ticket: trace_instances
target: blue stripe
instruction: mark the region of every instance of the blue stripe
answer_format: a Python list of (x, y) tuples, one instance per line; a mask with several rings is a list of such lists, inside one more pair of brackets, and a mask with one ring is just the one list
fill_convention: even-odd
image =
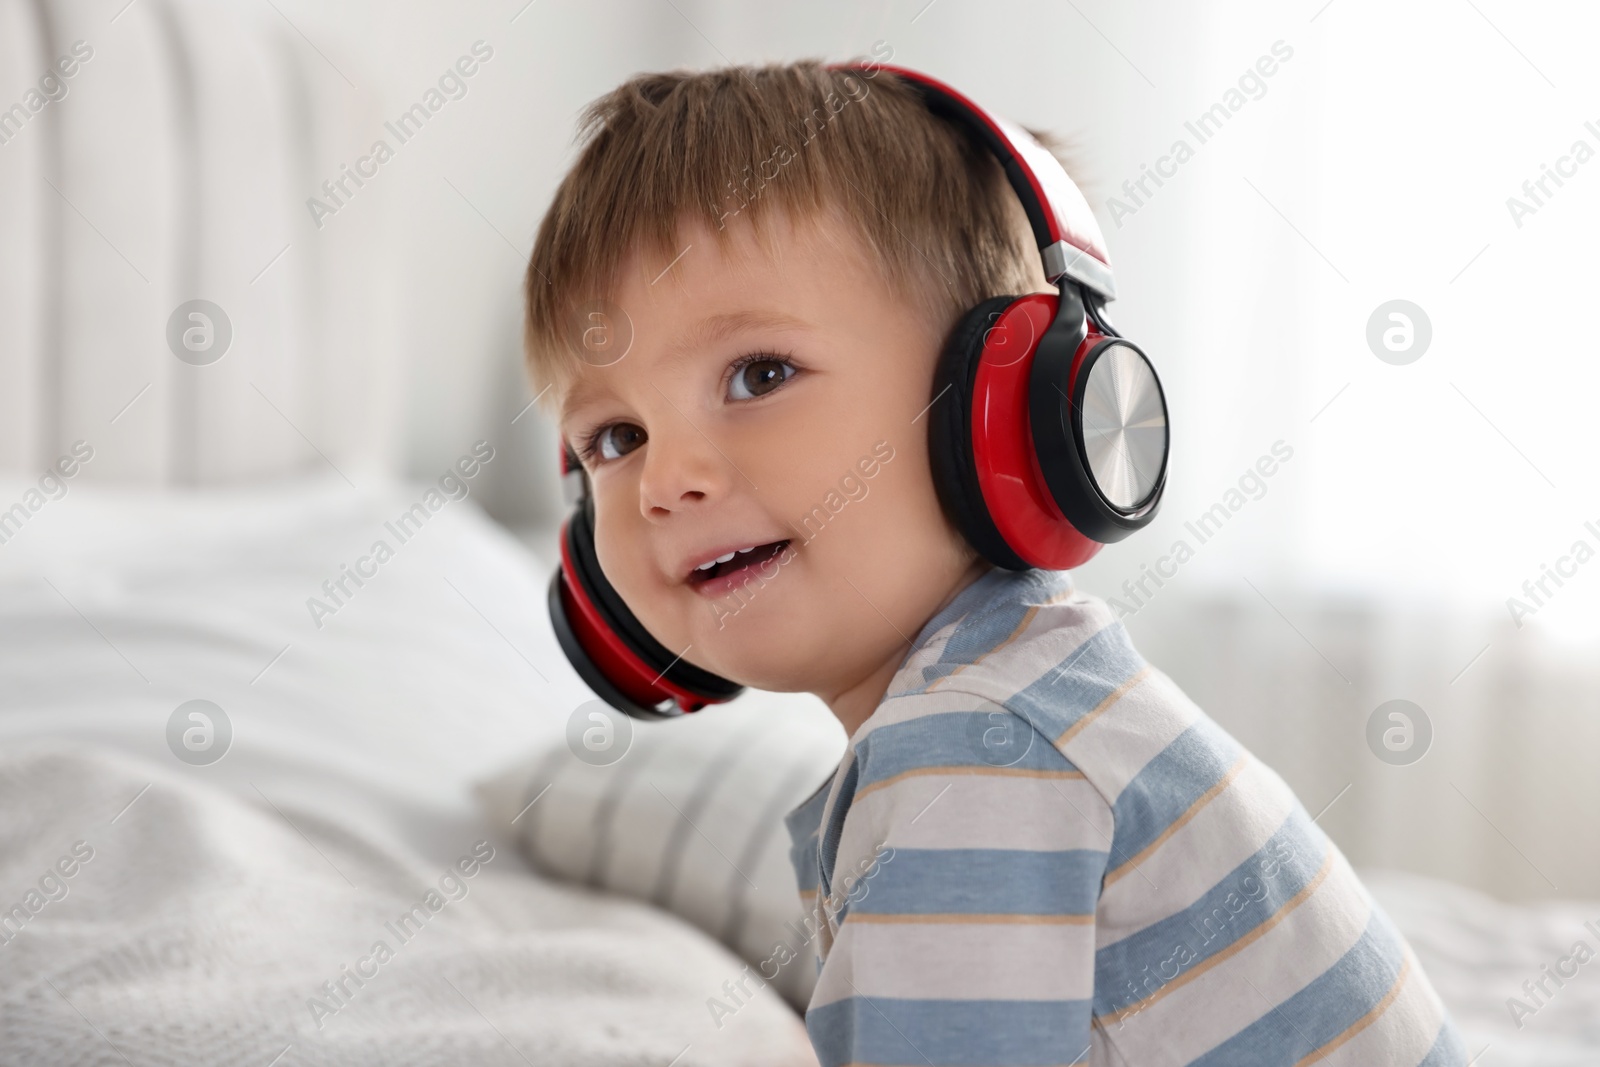
[(992, 570), (960, 592), (953, 601), (923, 628), (916, 642), (916, 648), (921, 649), (942, 630), (954, 623), (956, 627), (942, 649), (936, 662), (923, 668), (922, 681), (925, 686), (965, 665), (969, 665), (991, 651), (1017, 629), (1031, 607), (1047, 601), (1072, 587), (1069, 572), (1032, 570), (1016, 573)]
[(950, 640), (960, 639), (957, 647), (971, 647), (972, 641), (961, 634), (981, 628), (984, 618), (997, 607), (1014, 600), (1019, 587), (1016, 575), (996, 568), (989, 571), (964, 589), (921, 629), (914, 644), (914, 649), (920, 651), (935, 639), (942, 630), (954, 626)]
[(972, 612), (957, 627), (943, 647), (937, 662), (924, 670), (924, 680), (928, 682), (948, 674), (958, 666), (967, 665), (988, 654), (1015, 632), (1033, 610), (1061, 592), (1071, 588), (1070, 578), (1063, 572), (1030, 571), (1010, 576), (1001, 597), (990, 596), (988, 605)]
[(946, 914), (1093, 915), (1100, 881), (1107, 853), (1093, 850), (929, 849), (894, 848), (862, 881), (853, 906), (862, 914)]
[(1450, 1019), (1446, 1018), (1442, 1024), (1437, 1038), (1432, 1047), (1417, 1067), (1463, 1067), (1468, 1061), (1468, 1052), (1461, 1036)]
[(1295, 1062), (1335, 1039), (1374, 1008), (1392, 988), (1403, 961), (1400, 940), (1380, 910), (1374, 912), (1359, 941), (1327, 971), (1290, 998), (1271, 1008), (1247, 988), (1236, 995), (1257, 1000), (1264, 1013), (1257, 1021), (1191, 1063), (1193, 1067), (1270, 1067)]
[[(1106, 1016), (1154, 993), (1158, 988), (1229, 947), (1270, 918), (1307, 885), (1320, 869), (1326, 854), (1326, 839), (1306, 833), (1304, 817), (1293, 814), (1254, 856), (1240, 864), (1190, 906), (1096, 952), (1095, 1013)], [(1141, 879), (1136, 869), (1123, 877)]]
[(879, 1065), (1051, 1065), (1086, 1062), (1089, 1043), (1089, 1002), (1078, 1000), (1002, 1001), (990, 1000), (916, 1000), (853, 996), (808, 1011), (806, 1025), (822, 1067), (834, 1067), (851, 1062)]
[(816, 890), (819, 883), (819, 830), (832, 778), (831, 774), (806, 800), (784, 816), (784, 823), (791, 840), (789, 855), (790, 861), (796, 872), (798, 889), (802, 891)]
[(860, 777), (852, 796), (871, 785), (914, 769), (952, 767), (992, 767), (1034, 771), (1075, 772), (1071, 763), (1023, 720), (1000, 708), (991, 711), (953, 712), (925, 715), (908, 721), (882, 726), (867, 733), (854, 747)]
[(783, 821), (793, 843), (799, 843), (804, 837), (816, 834), (826, 805), (827, 797), (833, 774), (831, 773), (810, 796), (785, 815)]
[(1029, 681), (1005, 704), (1030, 722), (1053, 742), (1147, 665), (1133, 646), (1121, 622), (1113, 622), (1093, 634), (1040, 676)]
[(838, 802), (821, 831), (819, 838), (819, 868), (822, 880), (818, 891), (825, 895), (831, 894), (835, 863), (844, 821), (855, 792), (861, 764), (847, 752), (848, 767), (844, 771), (842, 780), (837, 793)]
[(820, 876), (816, 835), (812, 835), (792, 846), (789, 852), (790, 861), (796, 871), (797, 887), (801, 892), (815, 891), (818, 887)]
[(1116, 799), (1114, 806), (1115, 824), (1113, 847), (1117, 865), (1138, 854), (1187, 812), (1197, 800), (1221, 780), (1243, 752), (1237, 743), (1208, 718), (1196, 721), (1155, 756), (1131, 780)]

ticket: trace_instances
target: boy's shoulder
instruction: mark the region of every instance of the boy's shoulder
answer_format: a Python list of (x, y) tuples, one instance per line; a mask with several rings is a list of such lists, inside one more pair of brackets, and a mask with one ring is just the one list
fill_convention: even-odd
[[(852, 735), (835, 773), (786, 817), (797, 866), (815, 866), (825, 889), (840, 846), (862, 846), (853, 836), (906, 834), (913, 819), (917, 839), (932, 835), (945, 818), (923, 808), (947, 787), (959, 786), (965, 819), (1010, 820), (1036, 827), (1012, 847), (1069, 848), (1095, 854), (1103, 869), (1159, 841), (1201, 799), (1237, 783), (1255, 801), (1284, 814), (1298, 804), (1286, 785), (1201, 710), (1173, 681), (1139, 655), (1122, 623), (1103, 599), (1077, 589), (1066, 572), (994, 570), (972, 583), (924, 627), (877, 708)], [(1076, 812), (1065, 824), (1040, 814), (1058, 809)], [(1062, 826), (1082, 836), (1056, 839)]]
[(1010, 572), (994, 569), (973, 582), (925, 626), (889, 686), (885, 702), (925, 693), (960, 691), (1006, 706), (1026, 706), (1031, 698), (1047, 692), (1059, 702), (1065, 692), (1048, 688), (1074, 678), (1105, 677), (1136, 672), (1145, 666), (1121, 623), (1103, 600), (1076, 587), (1069, 572), (1041, 570)]
[(926, 627), (889, 686), (887, 696), (851, 742), (858, 748), (876, 731), (888, 728), (930, 738), (958, 734), (961, 751), (949, 753), (996, 767), (1056, 767), (1063, 757), (1077, 771), (1086, 774), (1109, 802), (1128, 784), (1115, 768), (1134, 769), (1185, 732), (1203, 731), (1209, 746), (1237, 748), (1166, 675), (1143, 658), (1113, 610), (1101, 598), (1076, 588), (1067, 572), (1038, 570), (1007, 572), (995, 570), (968, 587)]
[(835, 774), (785, 820), (797, 849), (809, 839), (821, 850), (825, 882), (832, 846), (855, 802), (871, 795), (884, 818), (897, 819), (905, 803), (919, 808), (928, 782), (959, 776), (994, 802), (1004, 793), (1029, 797), (1031, 803), (1056, 803), (1063, 795), (1099, 830), (1111, 832), (1111, 811), (1139, 773), (1181, 736), (1184, 749), (1203, 749), (1203, 763), (1221, 775), (1243, 750), (1207, 718), (1168, 677), (1142, 659), (1120, 621), (1102, 599), (1077, 589), (1066, 571), (991, 571), (967, 587), (922, 629), (878, 707), (852, 735)]
[(930, 1012), (970, 1004), (1037, 1007), (1044, 990), (1080, 1036), (1053, 1046), (1111, 1045), (1126, 1062), (1306, 1062), (1349, 1043), (1351, 1062), (1463, 1063), (1459, 1034), (1399, 933), (1365, 891), (1347, 861), (1279, 776), (1214, 723), (1167, 677), (1142, 659), (1108, 605), (1053, 572), (998, 573), (980, 579), (926, 626), (877, 710), (856, 730), (833, 777), (790, 815), (791, 855), (808, 900), (826, 901), (816, 943), (821, 968), (807, 1023), (817, 1033), (876, 1025), (877, 1015), (858, 1006), (867, 996), (922, 1001)]

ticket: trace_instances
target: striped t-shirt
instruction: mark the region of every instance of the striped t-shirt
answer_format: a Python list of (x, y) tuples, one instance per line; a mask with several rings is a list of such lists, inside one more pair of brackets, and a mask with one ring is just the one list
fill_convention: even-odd
[(833, 778), (786, 816), (801, 893), (814, 927), (820, 970), (805, 1022), (822, 1064), (1285, 1065), (1459, 1065), (1467, 1062), (1461, 1037), (1406, 942), (1283, 781), (1198, 709), (1164, 674), (1144, 662), (1103, 600), (1074, 590), (1066, 572), (993, 570), (965, 589), (925, 627), (874, 713), (857, 729)]

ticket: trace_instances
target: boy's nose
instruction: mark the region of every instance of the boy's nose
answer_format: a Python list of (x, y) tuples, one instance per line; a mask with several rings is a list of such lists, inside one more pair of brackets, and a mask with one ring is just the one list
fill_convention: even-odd
[(678, 429), (651, 436), (645, 446), (645, 460), (640, 480), (640, 507), (645, 518), (660, 521), (671, 515), (720, 496), (726, 489), (731, 472), (727, 462), (703, 436), (688, 425)]

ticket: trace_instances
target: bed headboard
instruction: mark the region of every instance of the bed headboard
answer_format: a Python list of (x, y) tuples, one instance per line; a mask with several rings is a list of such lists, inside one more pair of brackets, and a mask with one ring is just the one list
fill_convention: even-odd
[[(398, 271), (387, 248), (389, 199), (380, 181), (359, 190), (361, 209), (314, 221), (305, 202), (369, 141), (382, 120), (376, 99), (361, 89), (356, 65), (326, 41), (311, 46), (269, 5), (234, 5), (205, 0), (141, 0), (122, 9), (10, 0), (0, 4), (0, 297), (0, 475), (36, 473), (83, 439), (95, 450), (84, 479), (199, 486), (323, 468), (398, 471), (404, 389), (393, 343)], [(180, 313), (173, 332), (188, 361), (176, 355), (167, 338), (175, 310), (196, 298), (222, 309), (199, 320)], [(232, 340), (218, 359), (224, 315)]]

